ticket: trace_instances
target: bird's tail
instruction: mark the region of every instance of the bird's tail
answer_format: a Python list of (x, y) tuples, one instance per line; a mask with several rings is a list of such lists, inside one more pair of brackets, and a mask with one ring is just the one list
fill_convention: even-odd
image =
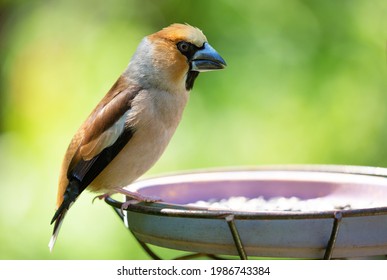
[(58, 216), (55, 222), (53, 233), (51, 237), (50, 241), (48, 245), (50, 250), (51, 253), (52, 251), (54, 246), (57, 239), (57, 237), (59, 233), (59, 231), (63, 222), (63, 221), (68, 209), (64, 209)]
[(56, 211), (51, 221), (51, 224), (55, 222), (52, 236), (48, 245), (51, 253), (52, 251), (54, 246), (62, 224), (68, 210), (75, 201), (79, 195), (80, 194), (78, 185), (77, 181), (71, 181), (67, 187), (63, 198), (63, 201), (60, 206)]

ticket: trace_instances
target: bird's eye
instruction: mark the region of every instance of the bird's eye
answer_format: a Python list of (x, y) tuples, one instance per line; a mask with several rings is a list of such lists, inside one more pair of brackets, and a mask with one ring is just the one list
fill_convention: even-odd
[(186, 42), (182, 41), (178, 43), (177, 46), (179, 50), (183, 53), (187, 53), (190, 49), (190, 44)]

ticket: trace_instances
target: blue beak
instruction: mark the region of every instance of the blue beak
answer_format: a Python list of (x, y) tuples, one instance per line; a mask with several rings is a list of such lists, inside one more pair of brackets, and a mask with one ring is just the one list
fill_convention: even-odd
[(226, 67), (226, 63), (224, 60), (210, 44), (206, 43), (204, 43), (204, 48), (201, 49), (196, 52), (193, 56), (191, 62), (191, 71), (203, 72), (223, 69)]

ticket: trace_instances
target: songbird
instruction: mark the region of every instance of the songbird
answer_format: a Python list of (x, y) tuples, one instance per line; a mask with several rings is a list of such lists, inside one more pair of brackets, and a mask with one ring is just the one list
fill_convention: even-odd
[(168, 144), (180, 121), (191, 90), (197, 77), (200, 72), (222, 69), (226, 67), (226, 62), (208, 42), (201, 30), (186, 24), (173, 24), (161, 30), (142, 39), (128, 65), (126, 69), (81, 126), (72, 139), (65, 155), (60, 172), (57, 198), (56, 211), (50, 224), (55, 223), (49, 246), (51, 252), (56, 241), (60, 227), (69, 208), (86, 188), (90, 191), (109, 195), (115, 193), (121, 193), (127, 195), (136, 200), (143, 201), (147, 199), (139, 194), (123, 189), (150, 169), (159, 158)]

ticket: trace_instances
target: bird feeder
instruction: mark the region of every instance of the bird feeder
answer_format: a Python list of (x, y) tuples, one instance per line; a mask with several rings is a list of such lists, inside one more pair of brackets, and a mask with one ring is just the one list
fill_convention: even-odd
[[(335, 258), (363, 258), (374, 256), (387, 255), (387, 169), (370, 167), (342, 166), (315, 166), (275, 166), (250, 169), (216, 170), (186, 173), (147, 179), (136, 182), (127, 188), (131, 191), (136, 191), (145, 196), (160, 198), (160, 202), (149, 203), (143, 202), (129, 204), (126, 210), (121, 211), (122, 203), (110, 197), (105, 200), (117, 213), (127, 228), (151, 257), (155, 259), (161, 258), (150, 249), (149, 244), (193, 253), (179, 258), (193, 258), (201, 256), (217, 259), (234, 256), (244, 259), (255, 256), (259, 257), (328, 259)], [(250, 200), (260, 197), (268, 201), (294, 199), (301, 203), (306, 202), (316, 202), (316, 209), (308, 208), (304, 210), (296, 207), (292, 209), (288, 207), (268, 210), (230, 209), (220, 206), (198, 206), (197, 201), (222, 201), (233, 197), (243, 197)], [(332, 204), (332, 209), (319, 207), (319, 203), (326, 205)]]

